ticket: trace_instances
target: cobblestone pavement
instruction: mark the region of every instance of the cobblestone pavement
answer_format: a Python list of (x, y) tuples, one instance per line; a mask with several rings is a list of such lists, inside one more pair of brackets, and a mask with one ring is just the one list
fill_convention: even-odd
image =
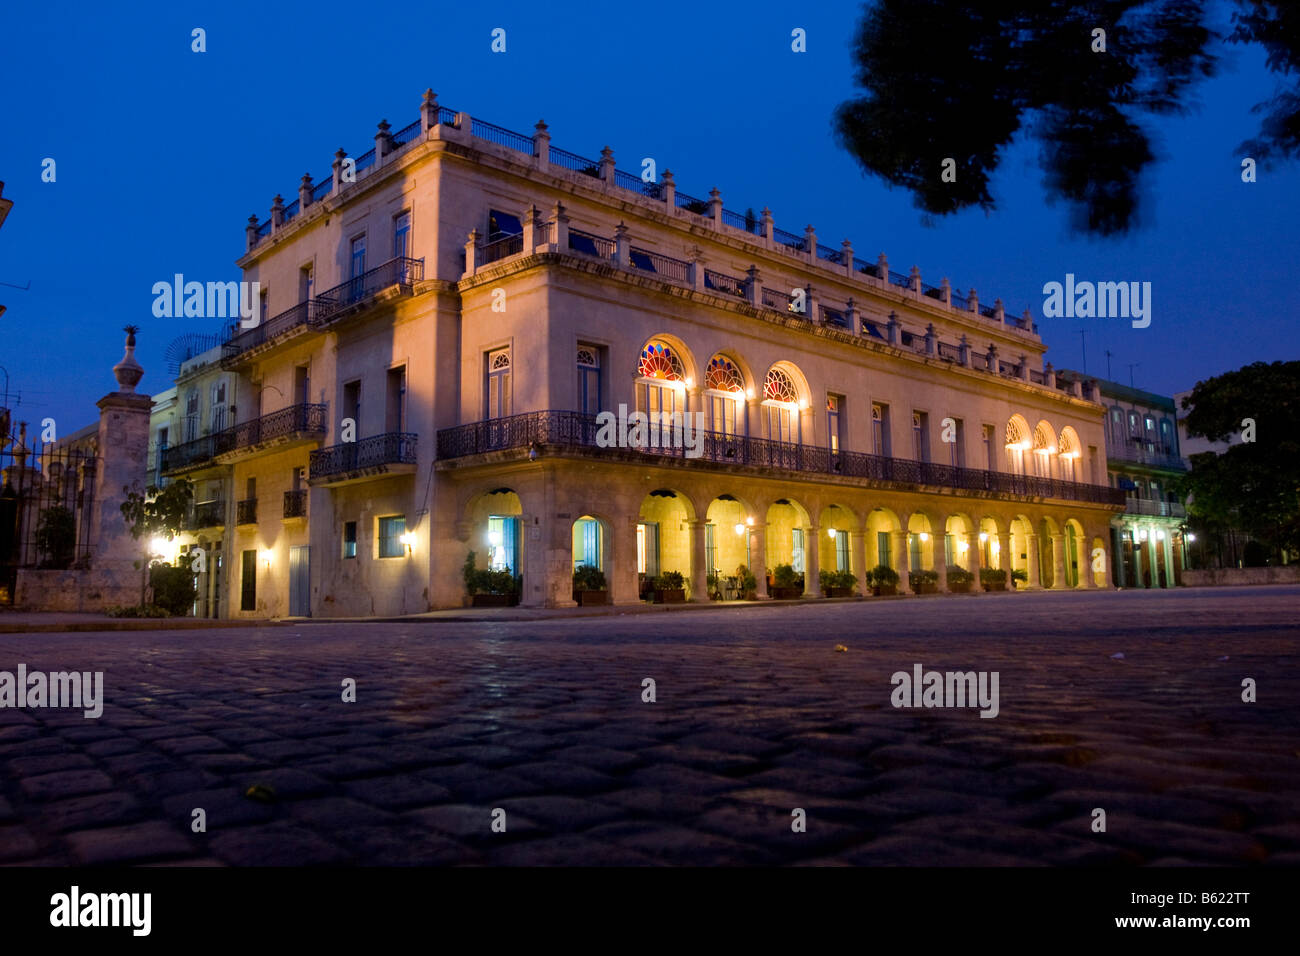
[[(167, 632), (0, 635), (0, 670), (103, 670), (106, 704), (100, 720), (69, 711), (0, 709), (0, 860), (10, 863), (349, 864), (1300, 864), (1300, 587), (1143, 592), (996, 594), (523, 622), (332, 624)], [(890, 676), (917, 663), (933, 669), (999, 671), (1000, 714), (985, 720), (973, 709), (894, 709)], [(357, 703), (341, 702), (342, 679), (357, 680)], [(192, 809), (206, 810), (207, 833), (191, 833)], [(1258, 683), (1258, 703), (1240, 700), (1245, 677)], [(1106, 833), (1090, 830), (1095, 807), (1107, 811)], [(493, 808), (505, 809), (506, 833), (491, 832)], [(806, 833), (791, 831), (793, 809), (807, 811)], [(641, 701), (645, 677), (656, 680), (656, 702)], [(264, 801), (244, 795), (259, 784)]]

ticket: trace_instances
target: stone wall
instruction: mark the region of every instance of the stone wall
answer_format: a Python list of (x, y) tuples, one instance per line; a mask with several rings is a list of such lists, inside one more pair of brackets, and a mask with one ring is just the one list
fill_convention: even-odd
[(1300, 583), (1300, 564), (1279, 566), (1251, 568), (1227, 568), (1196, 571), (1186, 569), (1182, 573), (1182, 582), (1184, 586), (1217, 586), (1294, 583)]
[(18, 569), (14, 607), (21, 609), (69, 612), (101, 612), (111, 605), (132, 606), (141, 604), (141, 572), (133, 569), (46, 570)]

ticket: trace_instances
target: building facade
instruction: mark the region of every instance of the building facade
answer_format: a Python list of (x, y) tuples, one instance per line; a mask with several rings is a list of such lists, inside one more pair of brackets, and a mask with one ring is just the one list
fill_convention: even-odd
[[(708, 579), (752, 567), (765, 598), (767, 569), (790, 563), (816, 597), (819, 569), (863, 572), (882, 563), (896, 569), (908, 591), (908, 571), (925, 569), (945, 588), (950, 567), (1023, 571), (1025, 588), (1109, 587), (1110, 522), (1124, 496), (1106, 484), (1106, 418), (1094, 383), (1053, 372), (1032, 321), (920, 277), (856, 257), (848, 239), (831, 249), (808, 227), (797, 235), (777, 228), (770, 212), (737, 214), (724, 207), (718, 190), (701, 200), (677, 191), (671, 172), (650, 183), (617, 168), (610, 149), (593, 161), (553, 147), (544, 122), (528, 137), (447, 109), (427, 92), (419, 121), (395, 133), (381, 122), (373, 149), (353, 159), (340, 151), (327, 179), (304, 178), (293, 203), (276, 197), (266, 222), (250, 217), (241, 268), (261, 288), (261, 322), (226, 341), (219, 364), (239, 402), (225, 429), (181, 440), (163, 453), (165, 474), (221, 475), (238, 499), (226, 545), (228, 616), (400, 614), (463, 605), (465, 557), (518, 576), (525, 606), (569, 606), (575, 566), (592, 563), (604, 570), (612, 603), (635, 603), (656, 573), (681, 571), (691, 600), (708, 600)], [(693, 447), (669, 425), (603, 430), (601, 413), (698, 415), (706, 431)]]
[(1174, 399), (1102, 379), (1097, 386), (1108, 417), (1105, 433), (1109, 485), (1124, 492), (1125, 511), (1111, 520), (1114, 557), (1112, 564), (1113, 581), (1119, 587), (1168, 588), (1178, 585), (1187, 560), (1186, 510), (1182, 499), (1174, 489), (1177, 479), (1188, 471), (1180, 447), (1177, 407)]

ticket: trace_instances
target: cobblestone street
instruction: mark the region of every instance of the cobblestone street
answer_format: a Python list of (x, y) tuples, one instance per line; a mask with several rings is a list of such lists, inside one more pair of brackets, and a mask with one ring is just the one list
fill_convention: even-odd
[[(507, 622), (295, 623), (253, 628), (62, 634), (0, 634), (0, 671), (104, 671), (104, 716), (86, 720), (79, 710), (0, 709), (0, 860), (13, 864), (812, 864), (1300, 864), (1300, 588), (1267, 588), (996, 594)], [(926, 669), (1000, 672), (1000, 714), (982, 720), (977, 709), (894, 709), (890, 674)], [(206, 810), (207, 833), (190, 832), (192, 809)], [(1242, 703), (1242, 679), (1258, 683), (1258, 703)], [(357, 703), (341, 702), (343, 679), (356, 679)], [(1106, 833), (1091, 832), (1092, 810), (1106, 810)], [(791, 832), (793, 809), (806, 810), (807, 832)], [(492, 832), (492, 809), (506, 810), (506, 833)], [(642, 680), (656, 681), (656, 702), (642, 702)]]

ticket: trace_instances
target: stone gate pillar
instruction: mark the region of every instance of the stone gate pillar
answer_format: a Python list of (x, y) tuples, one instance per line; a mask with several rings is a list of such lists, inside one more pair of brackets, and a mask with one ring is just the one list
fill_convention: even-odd
[(148, 463), (149, 422), (152, 400), (150, 396), (134, 393), (144, 370), (134, 359), (136, 327), (128, 326), (125, 352), (122, 360), (112, 369), (120, 387), (96, 402), (100, 410), (95, 487), (92, 514), (93, 551), (92, 566), (96, 571), (124, 573), (134, 582), (140, 575), (134, 563), (141, 559), (148, 544), (134, 540), (120, 508), (129, 490), (144, 494)]

